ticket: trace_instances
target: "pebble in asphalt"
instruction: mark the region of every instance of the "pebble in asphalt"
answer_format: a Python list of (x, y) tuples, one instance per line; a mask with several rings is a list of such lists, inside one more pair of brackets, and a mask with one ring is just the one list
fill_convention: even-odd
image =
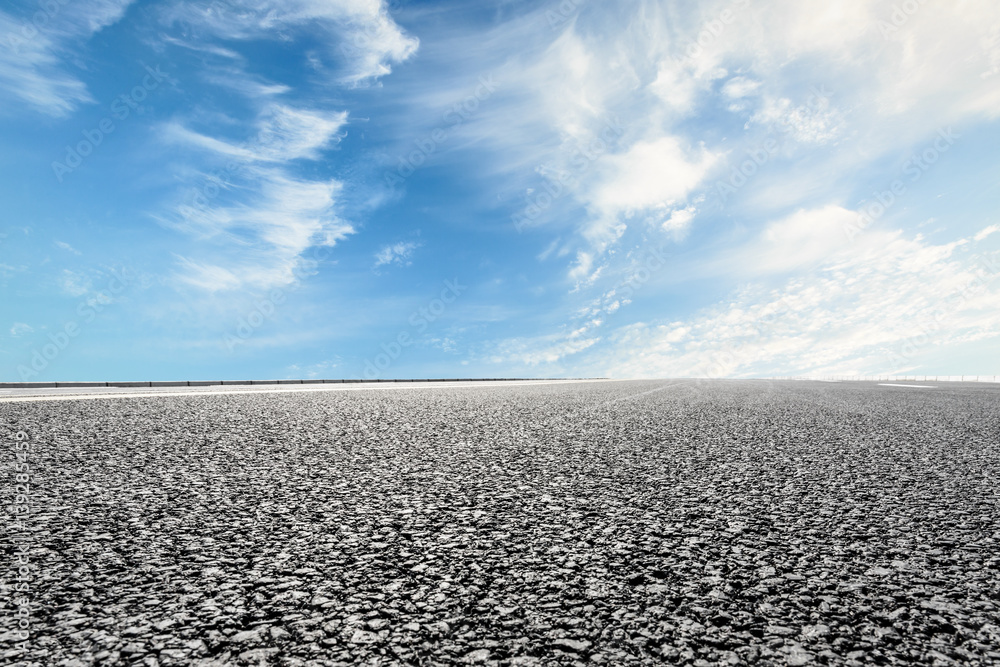
[[(143, 398), (0, 404), (4, 456), (13, 462), (13, 433), (21, 428), (31, 434), (31, 511), (26, 520), (32, 576), (30, 641), (20, 649), (10, 639), (17, 620), (8, 601), (0, 618), (0, 663), (25, 665), (658, 664), (1000, 664), (1000, 443), (1000, 388), (965, 384), (920, 391), (862, 383), (641, 381), (559, 385)], [(14, 495), (13, 466), (3, 465), (5, 506)], [(15, 545), (5, 539), (5, 562), (12, 563)]]

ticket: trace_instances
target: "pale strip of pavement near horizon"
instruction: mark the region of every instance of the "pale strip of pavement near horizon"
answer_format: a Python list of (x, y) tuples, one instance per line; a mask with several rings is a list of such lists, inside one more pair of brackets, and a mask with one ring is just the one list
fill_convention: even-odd
[[(34, 392), (29, 395), (25, 394), (0, 395), (0, 403), (128, 398), (176, 397), (197, 396), (334, 391), (366, 391), (384, 389), (406, 389), (461, 388), (515, 386), (601, 382), (612, 382), (617, 380), (599, 379), (584, 380), (535, 380), (456, 382), (390, 382), (347, 384), (273, 385), (215, 385), (202, 388), (180, 387), (165, 387), (152, 391), (148, 388), (118, 388), (115, 392), (106, 387), (93, 388), (89, 393), (85, 388), (74, 388), (42, 390), (9, 390), (15, 392)], [(53, 393), (37, 393), (41, 391), (48, 391)], [(55, 393), (63, 391), (68, 393)]]

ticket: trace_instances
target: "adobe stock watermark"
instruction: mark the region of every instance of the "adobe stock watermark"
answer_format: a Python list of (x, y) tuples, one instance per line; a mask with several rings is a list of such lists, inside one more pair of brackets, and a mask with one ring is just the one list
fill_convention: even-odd
[(828, 108), (832, 93), (823, 85), (811, 87), (805, 103), (792, 109), (781, 118), (776, 129), (771, 129), (765, 139), (758, 145), (745, 151), (746, 157), (739, 165), (731, 170), (728, 178), (717, 180), (711, 189), (724, 206), (729, 198), (753, 179), (755, 175), (777, 155), (787, 143), (794, 130), (791, 118), (804, 116)]
[(555, 9), (546, 10), (545, 17), (550, 29), (555, 29), (563, 25), (579, 12), (580, 8), (584, 0), (562, 0)]
[(702, 25), (694, 40), (685, 48), (683, 62), (692, 62), (697, 60), (704, 54), (704, 50), (716, 42), (725, 31), (728, 26), (735, 22), (737, 16), (736, 11), (747, 9), (750, 5), (750, 0), (733, 0), (730, 5), (721, 11), (716, 18), (705, 21)]
[(633, 268), (630, 274), (615, 285), (609, 293), (604, 296), (601, 308), (605, 315), (610, 316), (629, 303), (639, 290), (652, 279), (654, 275), (667, 266), (668, 255), (665, 251), (664, 246), (646, 249), (637, 268)]
[[(448, 307), (452, 303), (467, 289), (467, 285), (461, 285), (456, 278), (451, 280), (445, 280), (439, 296), (433, 299), (425, 306), (421, 306), (409, 316), (408, 321), (411, 328), (420, 336), (429, 326), (444, 314)], [(404, 349), (413, 345), (415, 341), (409, 329), (403, 329), (393, 339), (386, 343), (382, 343), (380, 347), (382, 351), (370, 359), (366, 359), (363, 372), (366, 379), (377, 379), (394, 361), (400, 357)]]
[(41, 345), (32, 347), (30, 363), (18, 365), (16, 371), (21, 381), (25, 382), (45, 371), (82, 331), (82, 325), (92, 323), (106, 307), (114, 302), (114, 296), (122, 293), (133, 280), (126, 268), (119, 272), (110, 269), (111, 277), (108, 282), (106, 288), (99, 291), (93, 296), (79, 302), (75, 311), (79, 319), (67, 320), (59, 330), (48, 334), (48, 342)]
[(14, 571), (12, 585), (4, 584), (6, 596), (11, 602), (14, 609), (14, 628), (7, 636), (15, 640), (14, 647), (27, 652), (29, 648), (28, 642), (31, 636), (32, 619), (31, 615), (32, 569), (30, 554), (32, 543), (32, 534), (30, 527), (32, 496), (32, 478), (31, 437), (23, 430), (18, 430), (14, 435), (14, 500), (10, 508), (12, 516), (8, 528), (9, 542), (14, 546), (10, 565)]
[(488, 101), (500, 86), (494, 79), (492, 74), (478, 77), (479, 84), (471, 94), (453, 104), (442, 116), (443, 124), (435, 128), (426, 136), (414, 141), (415, 148), (405, 155), (399, 157), (395, 170), (384, 172), (384, 180), (387, 186), (392, 187), (401, 184), (421, 167), (452, 135), (452, 131), (473, 117), (482, 103)]
[(237, 346), (245, 342), (276, 313), (277, 307), (286, 301), (286, 296), (283, 290), (277, 288), (270, 291), (268, 296), (258, 301), (246, 315), (239, 318), (232, 332), (227, 332), (223, 337), (223, 341), (229, 353), (234, 352)]
[(144, 112), (140, 103), (146, 99), (151, 91), (157, 88), (166, 77), (156, 65), (155, 69), (145, 65), (146, 74), (139, 85), (134, 86), (129, 92), (118, 95), (109, 107), (110, 115), (101, 119), (96, 127), (82, 131), (83, 138), (74, 145), (65, 146), (66, 154), (62, 162), (54, 161), (51, 166), (58, 182), (62, 183), (65, 176), (78, 168), (89, 155), (116, 129), (115, 120), (125, 121), (133, 112), (140, 115)]
[(542, 187), (532, 192), (528, 199), (528, 203), (520, 210), (511, 215), (511, 222), (519, 233), (525, 228), (535, 223), (541, 215), (557, 201), (580, 185), (580, 179), (591, 167), (594, 163), (609, 152), (616, 142), (624, 133), (624, 128), (616, 116), (607, 119), (599, 134), (584, 145), (576, 147), (570, 155), (569, 165), (570, 171), (551, 171), (541, 167), (536, 170), (543, 175)]
[[(884, 189), (873, 193), (873, 199), (869, 199), (860, 206), (860, 213), (853, 223), (845, 225), (844, 232), (849, 241), (853, 241), (859, 234), (884, 215), (907, 191), (907, 184), (901, 179), (895, 179)], [(909, 177), (909, 183), (916, 183), (954, 144), (961, 136), (948, 127), (938, 130), (937, 136), (933, 143), (918, 153), (912, 154), (902, 165), (902, 173)]]
[(14, 53), (19, 55), (22, 47), (27, 43), (34, 40), (59, 13), (64, 6), (69, 4), (70, 0), (43, 0), (38, 3), (39, 9), (32, 14), (30, 21), (23, 23), (17, 32), (9, 32), (5, 39), (7, 47)]
[(260, 300), (243, 316), (238, 319), (232, 331), (223, 334), (223, 343), (230, 354), (234, 352), (237, 346), (247, 341), (258, 330), (275, 315), (279, 306), (286, 301), (288, 293), (296, 290), (307, 277), (314, 275), (321, 262), (325, 260), (331, 252), (331, 246), (314, 246), (310, 257), (301, 261), (292, 269), (293, 281), (290, 287), (272, 289), (265, 298)]
[[(195, 190), (188, 203), (178, 205), (177, 212), (186, 220), (190, 220), (206, 210), (214, 199), (220, 195), (232, 178), (238, 175), (249, 167), (249, 163), (233, 159), (227, 162), (221, 170), (216, 170), (207, 174), (202, 185)], [(269, 141), (273, 139), (274, 131), (265, 127), (249, 139), (238, 144), (235, 148), (241, 152), (256, 153), (258, 148), (266, 147)]]
[(903, 2), (892, 5), (892, 10), (888, 21), (881, 19), (877, 22), (877, 26), (884, 40), (888, 40), (890, 36), (902, 28), (920, 9), (922, 5), (926, 4), (927, 0), (903, 0)]

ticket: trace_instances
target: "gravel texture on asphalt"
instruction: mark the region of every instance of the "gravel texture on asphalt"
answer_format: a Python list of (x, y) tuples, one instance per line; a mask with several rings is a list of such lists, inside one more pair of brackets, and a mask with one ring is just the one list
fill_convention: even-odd
[[(31, 636), (26, 650), (0, 642), (0, 663), (34, 665), (131, 664), (154, 665), (531, 664), (1000, 664), (1000, 387), (956, 383), (925, 390), (850, 383), (674, 380), (528, 386), (139, 398), (0, 404), (5, 507), (14, 501), (13, 434), (22, 429), (32, 437), (30, 490)], [(15, 545), (5, 536), (5, 581), (11, 582)], [(0, 631), (12, 630), (17, 620), (6, 595)]]

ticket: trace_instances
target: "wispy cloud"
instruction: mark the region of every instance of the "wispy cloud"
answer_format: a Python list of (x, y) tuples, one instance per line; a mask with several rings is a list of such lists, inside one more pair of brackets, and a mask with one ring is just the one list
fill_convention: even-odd
[(86, 294), (90, 291), (92, 284), (91, 279), (82, 274), (64, 268), (61, 274), (59, 281), (62, 291), (69, 296), (76, 297), (82, 296)]
[(599, 343), (599, 338), (589, 338), (571, 334), (566, 336), (552, 335), (533, 338), (518, 338), (501, 341), (480, 359), (488, 363), (509, 366), (533, 368), (542, 365), (559, 364)]
[(347, 121), (347, 111), (324, 112), (294, 108), (279, 104), (270, 104), (263, 109), (255, 123), (254, 132), (248, 139), (240, 143), (235, 143), (196, 132), (176, 122), (166, 126), (166, 137), (222, 157), (236, 158), (250, 162), (284, 162), (300, 159), (317, 159), (322, 151), (340, 140), (339, 132)]
[(54, 242), (56, 246), (62, 249), (72, 253), (76, 255), (81, 255), (82, 253), (74, 248), (68, 243), (58, 240)]
[(995, 224), (987, 227), (981, 230), (975, 234), (973, 238), (975, 242), (981, 241), (993, 234), (1000, 232), (1000, 224)]
[(250, 74), (237, 67), (228, 66), (209, 69), (204, 75), (205, 80), (212, 85), (219, 86), (232, 90), (251, 100), (280, 96), (293, 91), (292, 87), (288, 85), (272, 83)]
[(353, 232), (353, 227), (336, 216), (336, 199), (343, 186), (338, 180), (314, 180), (295, 175), (293, 165), (298, 161), (314, 161), (341, 139), (339, 133), (348, 119), (345, 111), (322, 112), (279, 104), (266, 104), (258, 116), (251, 137), (240, 144), (191, 130), (177, 122), (167, 126), (167, 139), (202, 150), (209, 165), (228, 165), (224, 179), (213, 186), (211, 199), (200, 190), (188, 195), (192, 203), (178, 204), (164, 222), (204, 238), (216, 238), (212, 261), (200, 261), (182, 256), (178, 279), (186, 284), (211, 291), (238, 289), (245, 286), (259, 289), (293, 282), (300, 255), (312, 245), (333, 245)]
[(410, 259), (414, 251), (420, 244), (413, 242), (400, 242), (384, 246), (376, 253), (375, 258), (374, 268), (392, 264), (409, 265), (412, 263)]
[[(311, 246), (332, 246), (354, 231), (351, 225), (339, 219), (336, 213), (336, 198), (342, 186), (338, 181), (312, 181), (290, 177), (273, 170), (256, 170), (253, 182), (260, 191), (258, 196), (246, 202), (230, 206), (220, 206), (189, 216), (188, 222), (210, 236), (219, 235), (213, 246), (214, 263), (197, 261), (187, 257), (180, 257), (181, 269), (177, 276), (182, 282), (211, 291), (237, 289), (245, 286), (259, 289), (292, 284), (296, 279), (296, 269), (300, 266), (302, 253)], [(226, 266), (217, 265), (224, 259)]]
[[(7, 43), (0, 47), (0, 87), (8, 94), (38, 110), (52, 116), (65, 116), (79, 104), (93, 101), (83, 82), (62, 70), (57, 45), (47, 36), (38, 33), (32, 40), (25, 40), (20, 34), (25, 24), (0, 11), (0, 35), (6, 36)], [(15, 46), (11, 45), (11, 38), (16, 39)]]
[(0, 89), (47, 115), (58, 117), (66, 116), (79, 105), (94, 101), (84, 83), (66, 67), (73, 57), (73, 51), (94, 34), (119, 20), (133, 0), (85, 0), (77, 3), (52, 3), (26, 6), (21, 17), (7, 11), (0, 11)]
[(178, 2), (163, 13), (168, 24), (181, 23), (199, 33), (234, 41), (272, 39), (286, 39), (296, 31), (318, 30), (324, 35), (321, 41), (331, 45), (312, 57), (313, 69), (330, 70), (336, 79), (349, 84), (358, 84), (390, 73), (392, 65), (406, 60), (416, 52), (419, 42), (407, 34), (394, 22), (382, 1), (357, 2), (350, 0), (331, 0), (323, 3), (310, 0), (234, 0), (226, 4), (215, 4), (209, 7), (200, 3)]
[(180, 281), (200, 289), (210, 292), (214, 292), (235, 289), (241, 287), (243, 282), (236, 274), (225, 268), (218, 266), (199, 263), (184, 257), (178, 256), (181, 271), (176, 275)]
[(703, 263), (701, 269), (707, 273), (723, 272), (743, 276), (790, 272), (796, 270), (812, 270), (835, 254), (852, 245), (867, 249), (887, 241), (887, 232), (868, 229), (868, 234), (852, 240), (847, 233), (858, 221), (859, 213), (834, 204), (812, 209), (801, 209), (766, 225), (755, 238), (743, 245), (734, 247), (722, 252), (718, 258)]
[(25, 323), (19, 322), (15, 322), (10, 328), (9, 332), (12, 337), (18, 337), (33, 332), (34, 328), (29, 325)]
[(341, 372), (341, 368), (343, 361), (339, 356), (334, 358), (310, 364), (303, 365), (293, 364), (287, 368), (289, 378), (303, 378), (336, 377), (337, 373)]

